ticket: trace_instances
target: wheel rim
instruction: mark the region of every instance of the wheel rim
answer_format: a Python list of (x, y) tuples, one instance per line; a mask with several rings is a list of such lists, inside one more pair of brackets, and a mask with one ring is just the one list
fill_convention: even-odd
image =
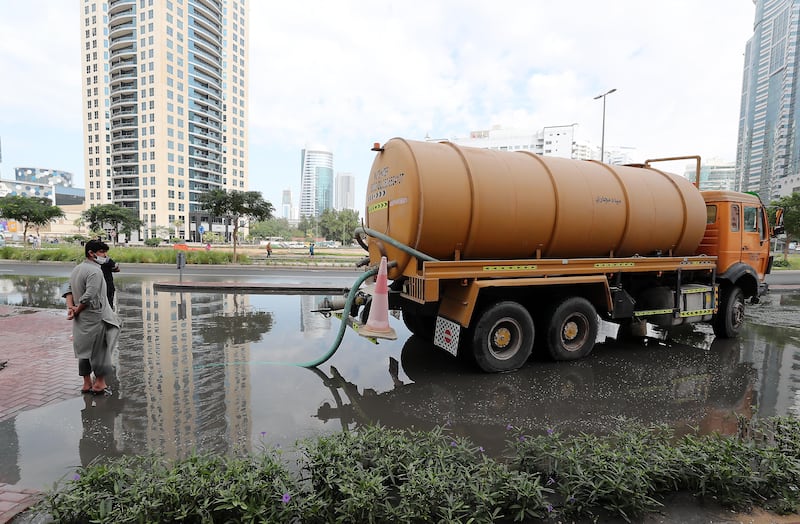
[(519, 350), (521, 346), (521, 325), (514, 318), (504, 318), (497, 321), (489, 332), (488, 343), (490, 355), (499, 360), (506, 360), (512, 358)]
[(567, 318), (562, 325), (561, 332), (561, 342), (564, 349), (569, 352), (573, 352), (581, 350), (586, 344), (589, 332), (590, 323), (588, 317), (580, 313), (574, 313)]

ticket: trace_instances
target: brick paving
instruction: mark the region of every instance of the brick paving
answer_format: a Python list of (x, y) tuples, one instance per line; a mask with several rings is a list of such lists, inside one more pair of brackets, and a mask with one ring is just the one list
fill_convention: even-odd
[[(74, 357), (71, 338), (71, 323), (66, 318), (67, 311), (0, 305), (0, 367), (0, 409), (0, 421), (15, 417), (18, 413), (79, 396), (82, 380), (77, 373), (77, 362)], [(38, 499), (37, 491), (0, 483), (0, 524), (7, 523), (15, 516), (35, 503)]]

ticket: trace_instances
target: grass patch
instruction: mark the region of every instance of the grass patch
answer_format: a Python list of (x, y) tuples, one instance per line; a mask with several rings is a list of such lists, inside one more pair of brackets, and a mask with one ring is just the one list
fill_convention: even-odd
[[(9, 260), (30, 261), (48, 261), (73, 262), (77, 263), (85, 259), (85, 252), (83, 246), (73, 245), (54, 247), (44, 247), (37, 249), (12, 247), (6, 246), (0, 249), (0, 258)], [(119, 263), (147, 263), (176, 264), (177, 251), (169, 247), (159, 248), (137, 247), (110, 247), (109, 256)], [(233, 251), (229, 250), (216, 248), (208, 251), (204, 250), (186, 251), (186, 264), (227, 264), (233, 262)], [(237, 264), (251, 264), (248, 254), (237, 252)]]
[(629, 520), (661, 508), (660, 498), (676, 492), (689, 492), (701, 500), (712, 500), (736, 510), (757, 506), (780, 513), (797, 512), (800, 506), (800, 421), (789, 416), (742, 423), (740, 435), (730, 436), (690, 434), (677, 438), (668, 427), (631, 424), (607, 436), (577, 435), (565, 436), (553, 431), (533, 436), (512, 430), (506, 459), (487, 458), (480, 447), (441, 428), (426, 432), (394, 430), (376, 426), (298, 442), (300, 468), (289, 471), (278, 450), (264, 449), (258, 454), (235, 457), (195, 455), (177, 461), (153, 457), (127, 457), (80, 468), (74, 478), (56, 485), (32, 511), (51, 514), (58, 522), (139, 522), (162, 521), (212, 522), (456, 522), (484, 523), (596, 518), (612, 515)]
[(772, 253), (773, 257), (773, 269), (779, 270), (783, 269), (800, 270), (800, 254), (789, 254), (785, 261), (784, 258), (783, 253)]

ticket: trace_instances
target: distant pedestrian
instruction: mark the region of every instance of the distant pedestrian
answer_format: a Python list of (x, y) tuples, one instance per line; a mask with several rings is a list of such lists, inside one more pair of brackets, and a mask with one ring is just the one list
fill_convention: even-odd
[(86, 259), (73, 269), (64, 296), (68, 308), (67, 319), (73, 321), (73, 347), (78, 363), (79, 375), (83, 377), (82, 393), (103, 394), (111, 394), (105, 377), (112, 373), (111, 353), (117, 344), (120, 328), (120, 320), (108, 304), (105, 280), (100, 266), (107, 261), (108, 245), (101, 241), (89, 240), (84, 247)]
[(267, 258), (270, 258), (272, 253), (272, 251), (271, 242), (268, 242), (266, 246)]
[(114, 304), (115, 289), (113, 273), (121, 271), (118, 263), (113, 260), (112, 258), (108, 257), (107, 261), (101, 265), (101, 267), (106, 284), (108, 302), (112, 309), (115, 309)]
[(309, 253), (312, 258), (314, 255), (314, 249), (315, 245), (314, 242), (311, 242), (309, 246)]

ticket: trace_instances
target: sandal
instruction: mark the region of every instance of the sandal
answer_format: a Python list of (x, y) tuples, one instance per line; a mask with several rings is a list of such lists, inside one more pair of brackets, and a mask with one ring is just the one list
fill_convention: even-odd
[(93, 390), (95, 389), (88, 390), (92, 393), (91, 394), (96, 396), (100, 395), (104, 395), (109, 396), (112, 394), (112, 389), (111, 391), (110, 387), (107, 387), (102, 390)]

